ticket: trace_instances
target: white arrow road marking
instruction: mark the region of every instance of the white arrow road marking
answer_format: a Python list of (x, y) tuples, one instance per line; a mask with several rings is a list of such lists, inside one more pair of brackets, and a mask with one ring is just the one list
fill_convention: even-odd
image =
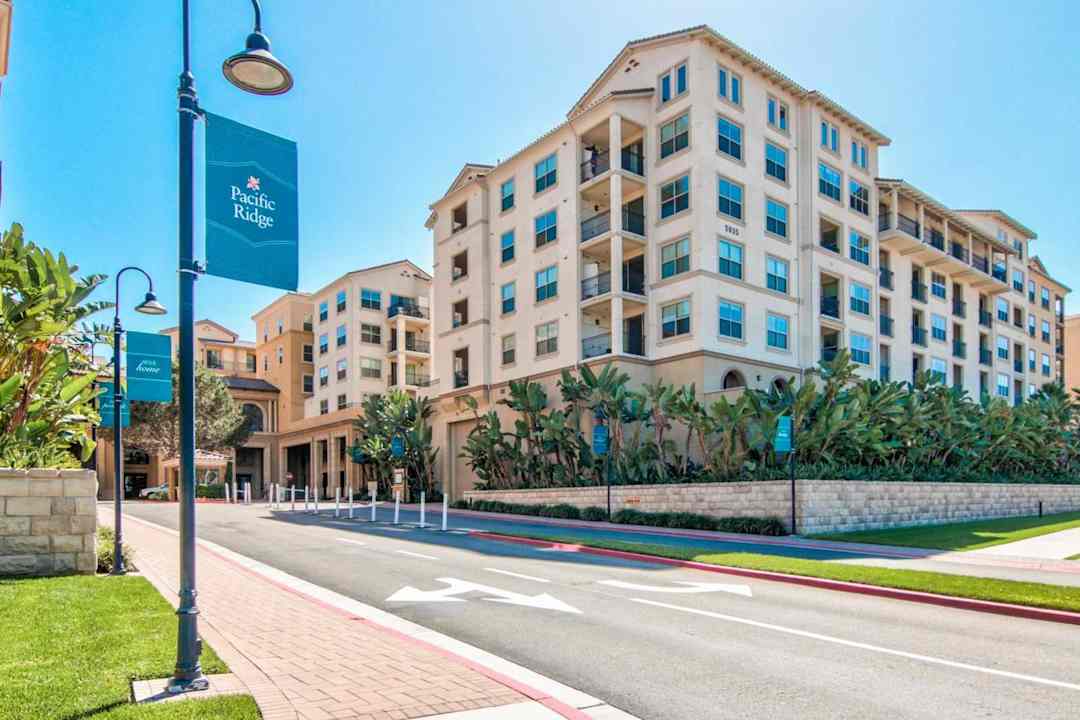
[(638, 584), (616, 580), (602, 580), (597, 583), (613, 587), (630, 590), (662, 593), (685, 594), (691, 594), (717, 592), (725, 592), (740, 595), (747, 597), (752, 597), (752, 592), (749, 586), (745, 585), (678, 581), (676, 582), (683, 587), (658, 586)]
[(533, 576), (513, 572), (494, 568), (484, 568), (485, 571), (522, 579), (543, 583), (549, 583), (550, 580)]
[(366, 546), (367, 543), (360, 541), (349, 539), (342, 538), (338, 538), (339, 542), (359, 546)]
[(726, 621), (760, 628), (859, 649), (965, 670), (1072, 690), (1080, 691), (1080, 685), (1045, 678), (978, 666), (859, 642), (778, 625), (692, 608), (638, 598), (632, 598), (633, 602), (680, 611)]
[(412, 552), (404, 550), (396, 550), (397, 553), (412, 557), (423, 559), (432, 560), (438, 560), (439, 558), (433, 556)]
[(438, 578), (437, 581), (450, 586), (441, 590), (424, 591), (407, 585), (387, 598), (386, 602), (465, 602), (456, 596), (474, 592), (495, 597), (484, 597), (486, 601), (564, 612), (581, 615), (581, 611), (546, 593), (530, 596), (454, 578)]

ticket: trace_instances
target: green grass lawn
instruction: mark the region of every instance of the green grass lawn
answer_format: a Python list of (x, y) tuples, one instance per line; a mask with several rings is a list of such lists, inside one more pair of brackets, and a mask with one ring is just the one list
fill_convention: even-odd
[[(175, 659), (177, 621), (173, 609), (149, 582), (139, 577), (77, 576), (73, 577), (14, 580), (0, 580), (0, 720), (197, 720), (216, 718), (227, 720), (254, 720), (261, 717), (251, 696), (233, 696), (145, 706), (130, 705), (130, 680), (171, 676)], [(226, 665), (204, 644), (202, 660), (205, 673), (227, 673)]]
[(1076, 554), (1065, 559), (1069, 560), (1080, 560), (1080, 554)]
[(858, 583), (869, 585), (1023, 605), (1080, 612), (1080, 588), (974, 577), (933, 572), (865, 566), (742, 552), (714, 552), (707, 549), (631, 542), (601, 540), (564, 534), (529, 532), (514, 535), (558, 542), (633, 552), (710, 564)]
[(1034, 537), (1072, 528), (1080, 527), (1080, 511), (1052, 515), (1005, 518), (939, 525), (820, 535), (812, 536), (817, 539), (961, 551), (978, 549)]

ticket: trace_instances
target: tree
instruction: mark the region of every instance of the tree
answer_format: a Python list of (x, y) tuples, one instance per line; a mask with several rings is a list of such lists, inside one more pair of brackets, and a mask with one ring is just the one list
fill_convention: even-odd
[(71, 332), (75, 324), (112, 304), (86, 301), (89, 295), (107, 279), (103, 274), (77, 278), (78, 266), (70, 265), (63, 254), (57, 255), (24, 240), (22, 225), (14, 224), (0, 239), (0, 467), (72, 467), (89, 457), (95, 447), (89, 430), (99, 419), (93, 405), (95, 371), (85, 349)]
[[(250, 422), (239, 404), (233, 399), (221, 377), (202, 366), (196, 366), (195, 379), (195, 413), (196, 447), (202, 450), (222, 452), (240, 448), (245, 444), (251, 433)], [(125, 444), (162, 457), (171, 458), (179, 456), (179, 415), (178, 368), (174, 365), (172, 374), (173, 399), (171, 403), (131, 402), (131, 425), (124, 433)]]

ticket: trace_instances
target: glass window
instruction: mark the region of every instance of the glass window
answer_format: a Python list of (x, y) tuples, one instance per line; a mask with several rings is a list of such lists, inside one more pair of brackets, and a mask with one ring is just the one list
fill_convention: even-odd
[(687, 67), (685, 63), (678, 65), (675, 69), (675, 93), (677, 96), (687, 91)]
[(767, 287), (772, 290), (786, 294), (788, 291), (788, 279), (789, 267), (787, 262), (773, 257), (769, 256), (766, 258), (767, 276)]
[(737, 105), (741, 105), (741, 77), (722, 66), (718, 66), (718, 95), (723, 98), (727, 99)]
[(689, 114), (683, 114), (660, 127), (660, 158), (664, 158), (686, 148), (689, 141)]
[(557, 210), (554, 209), (539, 216), (534, 220), (535, 240), (535, 247), (539, 248), (557, 239)]
[(328, 317), (328, 303), (325, 301), (319, 303), (319, 321), (326, 321)]
[(347, 359), (339, 359), (336, 364), (336, 379), (340, 381), (346, 379), (347, 375)]
[(931, 314), (931, 323), (932, 337), (936, 340), (943, 341), (943, 342), (947, 340), (947, 321), (945, 317), (937, 314)]
[(504, 211), (508, 210), (514, 207), (515, 183), (513, 178), (501, 183), (501, 210)]
[(849, 204), (852, 210), (864, 215), (869, 215), (869, 191), (867, 187), (854, 180), (849, 180)]
[(821, 121), (821, 132), (820, 143), (822, 147), (832, 150), (834, 152), (838, 152), (839, 144), (839, 129), (834, 125), (826, 121)]
[(866, 145), (853, 140), (851, 141), (851, 160), (852, 164), (864, 170), (868, 169), (868, 149)]
[(775, 178), (786, 183), (787, 155), (787, 150), (766, 141), (765, 170), (766, 174)]
[(1009, 398), (1009, 376), (1006, 374), (998, 373), (997, 378), (997, 395), (1004, 398)]
[(839, 202), (841, 197), (841, 174), (830, 166), (824, 163), (819, 163), (819, 193)]
[(328, 385), (329, 374), (329, 370), (327, 366), (323, 366), (319, 368), (319, 383), (320, 387), (324, 387)]
[(372, 344), (381, 344), (381, 326), (372, 324), (361, 323), (361, 336), (360, 338), (362, 342)]
[(660, 215), (661, 219), (671, 217), (689, 208), (689, 175), (684, 175), (661, 186), (660, 191), (661, 208)]
[(381, 291), (364, 288), (361, 291), (361, 307), (366, 309), (377, 310), (381, 310)]
[(743, 305), (727, 301), (720, 301), (719, 306), (719, 327), (718, 331), (720, 336), (738, 339), (743, 339)]
[(338, 394), (337, 397), (337, 410), (344, 410), (347, 406), (347, 394)]
[(787, 237), (787, 230), (788, 210), (787, 206), (769, 198), (766, 198), (766, 231), (780, 237)]
[(667, 278), (689, 270), (690, 262), (690, 238), (682, 238), (666, 245), (661, 248), (661, 278)]
[(931, 274), (931, 290), (933, 295), (942, 299), (946, 299), (946, 280), (945, 276), (939, 273), (933, 272)]
[(325, 333), (319, 335), (319, 350), (320, 354), (325, 354), (328, 350), (329, 346), (328, 341), (328, 335)]
[(870, 337), (858, 333), (852, 332), (850, 336), (851, 354), (853, 362), (864, 365), (871, 365), (871, 341)]
[(343, 346), (347, 343), (346, 330), (347, 327), (344, 323), (336, 328), (336, 346), (339, 347)]
[(306, 374), (302, 376), (302, 392), (307, 394), (313, 393), (314, 385), (314, 379), (312, 375)]
[(725, 240), (720, 240), (718, 244), (718, 254), (719, 258), (718, 267), (718, 271), (722, 274), (738, 279), (742, 279), (743, 275), (743, 249), (741, 245)]
[(500, 241), (501, 258), (501, 262), (505, 263), (514, 259), (515, 255), (515, 240), (514, 231), (510, 230), (502, 234)]
[(771, 313), (767, 313), (767, 346), (784, 350), (788, 348), (789, 324), (788, 318)]
[(690, 333), (690, 305), (689, 300), (682, 300), (662, 307), (661, 311), (662, 325), (662, 338), (669, 338)]
[(368, 358), (360, 358), (360, 373), (362, 377), (379, 379), (382, 374), (382, 365), (380, 359)]
[(558, 346), (558, 321), (552, 321), (536, 327), (536, 355), (539, 356), (557, 352)]
[(1009, 305), (1007, 301), (999, 297), (996, 301), (997, 317), (999, 321), (1005, 322), (1009, 322)]
[(515, 292), (516, 282), (510, 282), (501, 286), (501, 302), (502, 314), (508, 314), (514, 312), (515, 308)]
[(742, 155), (742, 128), (738, 125), (730, 121), (723, 117), (718, 117), (717, 124), (717, 147), (719, 151), (735, 159), (741, 159)]
[(1049, 321), (1045, 320), (1041, 320), (1041, 337), (1044, 342), (1049, 342), (1051, 338), (1050, 325)]
[(1013, 269), (1013, 289), (1020, 293), (1024, 292), (1024, 273), (1020, 270)]
[(510, 334), (502, 337), (501, 345), (502, 357), (502, 365), (508, 365), (514, 363), (516, 358), (516, 343), (514, 334)]
[(768, 123), (773, 126), (783, 131), (788, 130), (788, 108), (787, 104), (772, 97), (768, 97)]
[(1031, 372), (1036, 370), (1037, 356), (1037, 352), (1033, 349), (1029, 349), (1028, 354), (1028, 368)]
[(302, 347), (302, 362), (313, 362), (313, 358), (314, 354), (313, 350), (313, 346), (309, 344), (304, 344)]
[(930, 369), (931, 375), (931, 381), (944, 384), (947, 379), (947, 364), (945, 360), (936, 357), (931, 359), (931, 365)]
[(1051, 365), (1050, 356), (1046, 353), (1041, 354), (1041, 371), (1044, 376), (1051, 376)]
[(328, 399), (320, 399), (320, 415), (325, 415), (329, 413), (328, 406)]
[(337, 293), (336, 298), (336, 312), (339, 313), (345, 311), (347, 303), (347, 292), (344, 290), (342, 290)]
[(997, 347), (997, 354), (998, 358), (1007, 360), (1009, 357), (1009, 339), (1003, 336), (998, 336), (996, 341)]
[(718, 181), (718, 211), (723, 214), (733, 218), (741, 220), (743, 216), (743, 190), (742, 186), (719, 176)]
[(1041, 291), (1041, 306), (1046, 309), (1049, 309), (1050, 305), (1050, 293), (1048, 289), (1042, 286)]
[(858, 313), (866, 315), (870, 315), (870, 297), (871, 295), (870, 288), (864, 285), (855, 282), (851, 283), (850, 298), (850, 306), (852, 311)]
[(276, 352), (278, 364), (283, 364), (284, 358), (284, 348), (278, 347)]
[(535, 192), (539, 193), (548, 188), (555, 185), (557, 181), (557, 156), (553, 153), (534, 165), (535, 188)]
[(850, 258), (865, 265), (870, 265), (870, 239), (853, 230), (849, 234), (849, 250)]
[(541, 302), (557, 295), (557, 266), (553, 265), (535, 273), (536, 285), (536, 302)]
[(672, 69), (663, 74), (660, 79), (660, 85), (661, 103), (665, 103), (685, 92), (688, 86), (687, 73), (687, 67), (685, 63), (681, 63)]

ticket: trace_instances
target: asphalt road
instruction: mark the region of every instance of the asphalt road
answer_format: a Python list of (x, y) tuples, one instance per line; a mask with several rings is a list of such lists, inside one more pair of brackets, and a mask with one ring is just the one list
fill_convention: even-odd
[[(320, 516), (285, 512), (269, 513), (265, 508), (206, 504), (196, 509), (200, 536), (289, 573), (487, 650), (609, 702), (646, 720), (700, 720), (704, 718), (936, 718), (1074, 719), (1080, 706), (1080, 628), (587, 555), (522, 546), (451, 533), (335, 518), (324, 508)], [(128, 503), (128, 514), (176, 528), (176, 504)]]

